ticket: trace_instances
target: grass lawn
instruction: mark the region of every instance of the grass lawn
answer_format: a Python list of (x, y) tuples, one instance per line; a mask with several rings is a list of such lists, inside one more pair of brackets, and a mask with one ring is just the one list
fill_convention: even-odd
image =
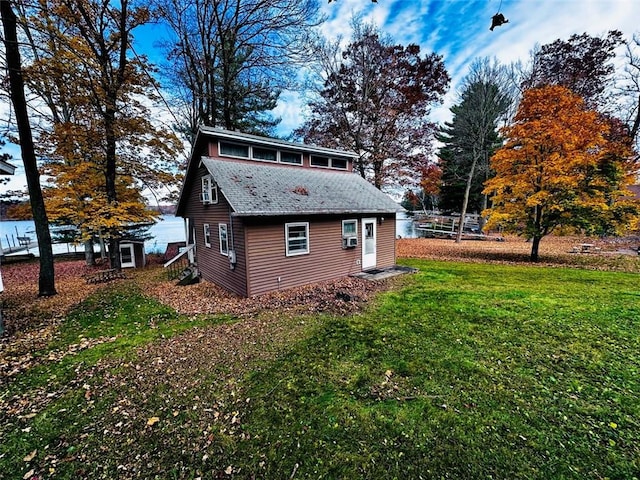
[(274, 310), (240, 320), (225, 316), (183, 316), (127, 285), (115, 291), (97, 291), (62, 323), (60, 333), (42, 357), (82, 339), (102, 339), (94, 346), (18, 374), (0, 395), (0, 478), (96, 478), (325, 478), (330, 479), (513, 478), (640, 478), (640, 293), (637, 274), (560, 268), (414, 260), (403, 261), (421, 271), (397, 280), (389, 291), (378, 295), (361, 313), (346, 316), (281, 314)]

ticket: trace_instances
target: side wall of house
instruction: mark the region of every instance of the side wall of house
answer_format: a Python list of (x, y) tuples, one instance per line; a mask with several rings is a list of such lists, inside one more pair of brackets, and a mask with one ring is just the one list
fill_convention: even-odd
[[(246, 237), (248, 276), (248, 295), (252, 296), (274, 290), (281, 289), (344, 277), (361, 271), (362, 251), (360, 241), (356, 248), (343, 248), (342, 239), (342, 220), (350, 220), (354, 219), (358, 221), (358, 237), (360, 238), (362, 215), (339, 216), (254, 219), (246, 221)], [(377, 227), (377, 269), (395, 265), (395, 215), (388, 215)], [(285, 223), (309, 222), (309, 254), (286, 256)], [(366, 214), (365, 218), (375, 217)]]
[[(185, 216), (190, 219), (195, 229), (196, 247), (196, 262), (203, 279), (217, 284), (233, 292), (243, 296), (247, 296), (246, 267), (246, 258), (243, 227), (241, 219), (231, 217), (231, 209), (228, 203), (222, 195), (218, 192), (218, 204), (203, 204), (200, 198), (201, 190), (201, 178), (208, 173), (204, 167), (199, 167), (188, 190), (188, 201), (185, 210)], [(229, 256), (220, 253), (219, 224), (226, 224), (228, 235), (228, 247), (236, 252), (236, 263), (233, 270), (230, 265)], [(210, 246), (205, 246), (204, 224), (209, 224), (210, 230)]]
[(382, 216), (377, 216), (382, 220), (378, 222), (377, 229), (377, 261), (376, 268), (384, 268), (394, 266), (396, 262), (396, 214), (386, 214)]

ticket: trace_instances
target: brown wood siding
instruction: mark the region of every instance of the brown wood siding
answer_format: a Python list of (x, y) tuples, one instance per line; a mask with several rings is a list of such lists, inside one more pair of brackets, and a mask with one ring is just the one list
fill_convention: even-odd
[(144, 243), (134, 243), (134, 252), (135, 262), (136, 268), (143, 268), (146, 264), (146, 258), (144, 250)]
[(395, 248), (396, 226), (396, 218), (395, 214), (386, 214), (381, 218), (383, 218), (382, 222), (378, 222), (377, 229), (377, 249), (376, 268), (383, 268), (395, 265), (396, 259)]
[[(252, 296), (274, 290), (281, 289), (344, 277), (361, 271), (362, 252), (360, 242), (356, 248), (343, 249), (342, 244), (342, 220), (357, 219), (359, 236), (361, 227), (361, 216), (346, 216), (342, 217), (319, 217), (266, 219), (261, 222), (253, 221), (247, 225), (246, 235), (248, 275), (248, 295)], [(286, 257), (285, 234), (285, 223), (309, 222), (309, 254)], [(389, 216), (379, 227), (377, 234), (378, 256), (378, 267), (390, 266), (395, 263), (395, 241), (394, 220)]]
[[(208, 173), (204, 167), (200, 167), (194, 176), (188, 192), (189, 198), (184, 214), (187, 218), (191, 218), (196, 230), (196, 262), (203, 279), (217, 284), (233, 292), (243, 296), (247, 296), (246, 272), (246, 259), (242, 221), (236, 218), (232, 219), (230, 215), (231, 210), (229, 204), (219, 192), (217, 204), (204, 205), (200, 200), (201, 186), (201, 178)], [(218, 229), (219, 223), (225, 223), (228, 227), (229, 248), (235, 249), (237, 261), (235, 268), (231, 269), (228, 257), (220, 253)], [(203, 226), (206, 222), (210, 225), (211, 241), (211, 247), (205, 246)]]

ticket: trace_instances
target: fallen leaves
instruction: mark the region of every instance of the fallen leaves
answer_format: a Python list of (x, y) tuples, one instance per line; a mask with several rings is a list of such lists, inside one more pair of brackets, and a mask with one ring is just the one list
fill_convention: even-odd
[(31, 462), (35, 457), (37, 453), (37, 449), (35, 450), (34, 450), (29, 454), (23, 458), (23, 461), (29, 463), (27, 462)]
[[(640, 238), (636, 237), (601, 239), (585, 238), (573, 236), (556, 236), (550, 235), (543, 238), (540, 244), (540, 265), (585, 268), (604, 270), (640, 271), (640, 259), (638, 255), (629, 255), (625, 253), (630, 247), (640, 245)], [(491, 241), (463, 240), (460, 244), (451, 239), (432, 238), (402, 239), (396, 240), (396, 252), (398, 257), (483, 263), (522, 264), (531, 265), (530, 256), (532, 244), (522, 237), (514, 236), (505, 236), (503, 242)], [(601, 254), (585, 255), (578, 255), (570, 253), (573, 246), (586, 242), (595, 244), (601, 250)]]
[[(102, 337), (92, 339), (82, 338), (79, 343), (70, 345), (63, 349), (52, 351), (42, 356), (36, 355), (38, 342), (31, 346), (32, 350), (25, 353), (19, 354), (13, 353), (21, 350), (16, 347), (16, 342), (13, 343), (13, 349), (8, 349), (0, 354), (0, 384), (10, 378), (14, 377), (21, 372), (33, 367), (37, 365), (41, 365), (47, 362), (57, 362), (70, 355), (75, 355), (82, 351), (100, 344), (116, 341), (117, 337)], [(19, 337), (24, 344), (25, 338), (31, 337), (28, 335), (22, 335)]]
[(159, 422), (160, 420), (160, 418), (156, 416), (149, 418), (146, 423), (148, 426), (152, 426)]
[(250, 298), (240, 297), (210, 282), (201, 282), (197, 284), (177, 288), (174, 282), (158, 278), (154, 275), (142, 274), (137, 277), (137, 281), (147, 294), (151, 295), (161, 302), (170, 306), (180, 313), (189, 315), (202, 314), (222, 314), (231, 315), (241, 318), (248, 318), (267, 311), (277, 312), (281, 314), (298, 315), (311, 314), (323, 312), (341, 315), (355, 313), (373, 294), (387, 287), (386, 282), (376, 282), (355, 278), (347, 277), (333, 281), (322, 282), (268, 293)]

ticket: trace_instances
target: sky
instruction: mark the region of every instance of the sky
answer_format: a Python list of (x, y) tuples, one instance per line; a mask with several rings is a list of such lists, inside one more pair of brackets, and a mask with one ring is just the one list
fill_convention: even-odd
[[(609, 30), (618, 29), (629, 39), (637, 32), (640, 36), (640, 0), (378, 0), (375, 4), (368, 0), (335, 0), (330, 3), (323, 1), (321, 10), (329, 18), (322, 28), (326, 37), (333, 38), (340, 34), (348, 40), (350, 33), (349, 23), (353, 14), (362, 15), (365, 21), (374, 23), (397, 44), (407, 45), (412, 43), (420, 45), (422, 55), (433, 52), (441, 56), (452, 79), (451, 86), (442, 107), (433, 109), (432, 120), (439, 122), (450, 119), (449, 107), (455, 104), (459, 85), (467, 73), (471, 63), (475, 58), (494, 57), (504, 64), (519, 61), (526, 62), (535, 46), (548, 44), (557, 39), (567, 39), (573, 34), (587, 33), (593, 36), (605, 35)], [(288, 94), (275, 111), (282, 119), (279, 132), (286, 134), (302, 122), (301, 107), (296, 95)], [(510, 22), (490, 31), (491, 17), (500, 11)]]
[[(636, 33), (640, 34), (640, 0), (377, 0), (376, 4), (368, 0), (318, 0), (327, 20), (322, 29), (325, 36), (332, 39), (340, 35), (347, 41), (350, 35), (350, 21), (353, 15), (361, 15), (365, 21), (374, 23), (397, 44), (407, 45), (413, 43), (419, 45), (423, 55), (434, 52), (442, 56), (446, 67), (452, 79), (451, 86), (443, 105), (433, 109), (431, 117), (434, 122), (442, 122), (450, 119), (449, 108), (456, 103), (458, 88), (472, 61), (477, 58), (494, 57), (503, 64), (519, 61), (526, 62), (534, 46), (550, 43), (557, 39), (567, 39), (573, 34), (587, 33), (593, 36), (601, 36), (613, 29), (620, 30), (628, 40)], [(304, 121), (304, 105), (299, 95), (292, 92), (284, 92), (274, 114), (282, 120), (277, 132), (281, 136), (286, 136)], [(162, 53), (155, 45), (163, 27), (155, 27), (136, 39), (135, 47), (138, 53), (147, 53), (152, 60)], [(10, 184), (0, 186), (4, 189), (22, 189), (25, 185), (24, 172), (19, 155), (11, 162), (19, 168)], [(500, 11), (510, 22), (490, 31), (491, 17)]]

